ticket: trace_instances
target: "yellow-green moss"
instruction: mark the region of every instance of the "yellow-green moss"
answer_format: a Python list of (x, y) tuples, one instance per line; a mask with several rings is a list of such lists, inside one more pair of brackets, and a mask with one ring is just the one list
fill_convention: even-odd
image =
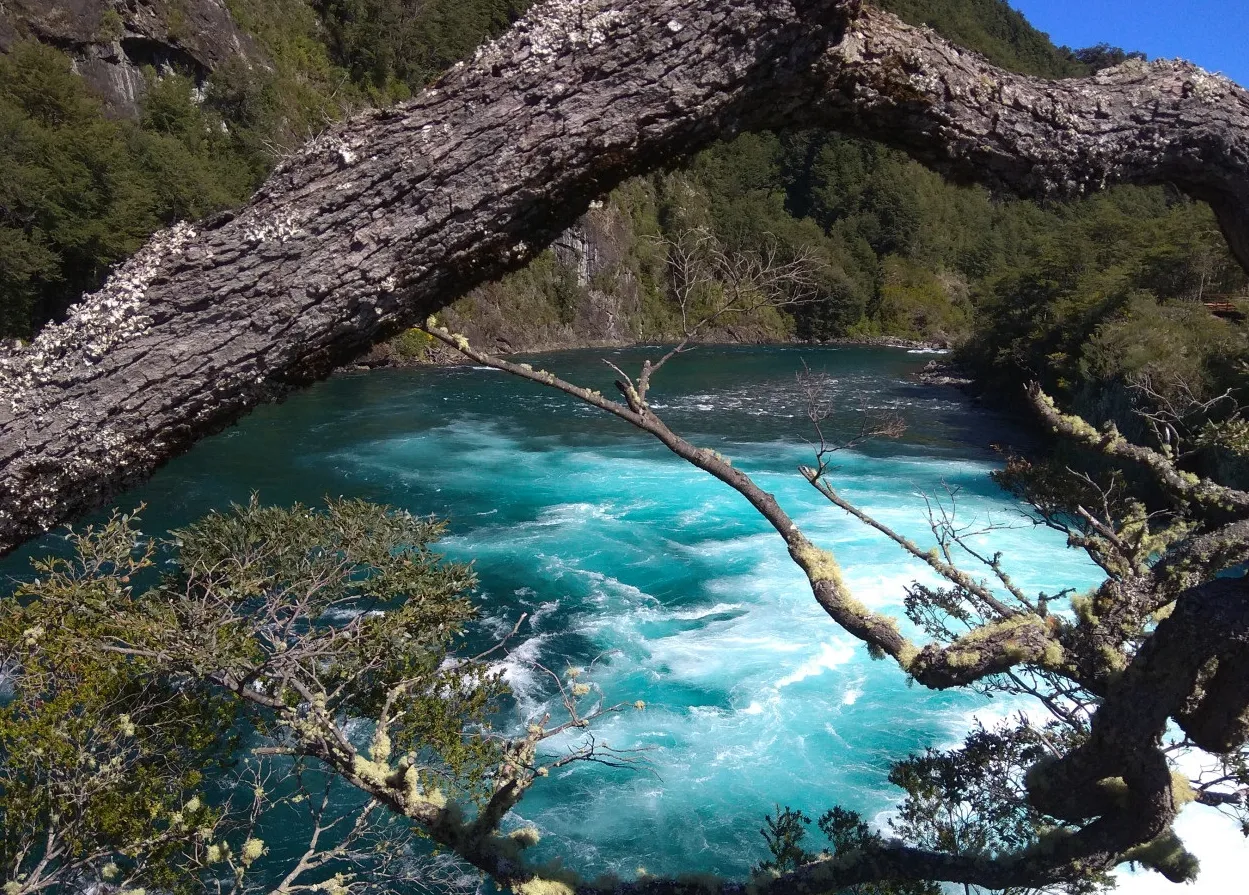
[[(844, 600), (846, 591), (839, 564), (831, 553), (808, 543), (794, 551), (795, 558), (806, 573), (812, 582), (825, 581), (832, 583)], [(866, 607), (862, 607), (862, 615), (867, 613)]]
[(425, 804), (440, 810), (445, 809), (448, 803), (445, 795), (436, 787), (427, 790), (422, 788), (416, 767), (412, 766), (407, 768), (403, 775), (404, 789), (404, 798), (409, 805)]
[(391, 755), (391, 742), (386, 729), (383, 725), (379, 724), (374, 734), (371, 745), (370, 754), (372, 761), (377, 762), (384, 762), (388, 761)]
[(1049, 408), (1055, 411), (1063, 425), (1065, 425), (1074, 436), (1090, 441), (1099, 441), (1103, 435), (1080, 416), (1058, 413), (1055, 402), (1047, 395), (1042, 395), (1043, 400)]
[[(904, 669), (909, 669), (919, 651), (902, 637), (896, 621), (891, 617), (875, 613), (851, 595), (843, 579), (839, 565), (832, 554), (804, 541), (799, 547), (791, 547), (791, 555), (807, 575), (812, 584), (827, 583), (832, 585), (838, 608), (854, 616), (866, 625), (875, 625), (888, 628), (903, 644), (897, 660)], [(869, 644), (869, 650), (875, 658), (884, 658), (883, 650), (873, 644)]]
[(963, 642), (985, 640), (1000, 634), (1015, 630), (1021, 627), (1032, 625), (1040, 627), (1040, 619), (1030, 615), (1019, 615), (996, 622), (980, 626), (959, 639)]
[(1076, 595), (1071, 598), (1071, 605), (1078, 618), (1091, 625), (1096, 625), (1099, 620), (1093, 609), (1093, 600), (1091, 596), (1083, 595)]
[(1125, 861), (1141, 864), (1160, 873), (1173, 883), (1191, 882), (1196, 879), (1199, 869), (1199, 862), (1184, 846), (1174, 831), (1168, 831), (1149, 842), (1129, 850), (1123, 856)]
[(508, 835), (511, 840), (515, 842), (523, 849), (530, 848), (538, 844), (540, 840), (540, 833), (535, 827), (527, 826), (513, 831)]
[(1172, 783), (1172, 794), (1174, 803), (1177, 809), (1197, 799), (1198, 795), (1187, 776), (1176, 771), (1171, 771)]
[(256, 838), (249, 838), (244, 842), (240, 856), (242, 862), (244, 866), (248, 866), (266, 853), (267, 851), (263, 840)]
[(1107, 777), (1097, 782), (1096, 788), (1121, 808), (1126, 804), (1130, 791), (1123, 777)]
[(950, 666), (961, 668), (972, 667), (979, 663), (981, 659), (981, 653), (976, 650), (954, 650), (947, 653), (947, 661)]
[(1122, 672), (1128, 666), (1128, 658), (1116, 649), (1111, 646), (1106, 644), (1099, 645), (1099, 654), (1106, 666), (1113, 672)]
[(1007, 643), (1004, 649), (1004, 653), (1008, 660), (1013, 663), (1020, 663), (1029, 659), (1032, 654), (1031, 650), (1017, 642), (1013, 641)]
[(534, 870), (534, 876), (528, 881), (513, 884), (512, 888), (516, 895), (574, 895), (576, 889), (583, 881), (578, 875), (564, 868), (560, 861), (556, 859)]
[(358, 754), (352, 758), (352, 772), (361, 780), (371, 785), (381, 787), (388, 786), (388, 779), (392, 772), (392, 768), (387, 764), (377, 761), (371, 761)]
[(350, 890), (347, 885), (348, 877), (340, 872), (330, 879), (313, 885), (311, 891), (321, 891), (329, 895), (350, 895)]
[(1056, 669), (1062, 666), (1065, 661), (1065, 652), (1062, 646), (1056, 641), (1050, 639), (1047, 643), (1042, 656), (1042, 664), (1047, 668)]

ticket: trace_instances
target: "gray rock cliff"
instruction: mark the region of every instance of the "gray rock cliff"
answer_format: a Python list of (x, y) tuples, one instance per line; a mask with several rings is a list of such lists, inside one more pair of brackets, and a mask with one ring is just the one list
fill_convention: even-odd
[(238, 28), (223, 0), (1, 0), (0, 5), (0, 52), (8, 52), (17, 41), (33, 39), (55, 46), (70, 55), (77, 70), (117, 116), (135, 117), (148, 82), (143, 70), (150, 66), (158, 75), (175, 71), (191, 76), (201, 85), (214, 70), (229, 60), (241, 57), (253, 63), (265, 64), (265, 56), (254, 40)]

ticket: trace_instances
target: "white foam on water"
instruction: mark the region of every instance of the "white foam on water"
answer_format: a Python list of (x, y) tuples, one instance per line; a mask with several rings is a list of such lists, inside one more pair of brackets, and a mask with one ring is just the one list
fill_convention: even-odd
[(535, 629), (541, 627), (546, 618), (559, 609), (560, 605), (560, 600), (553, 600), (540, 603), (538, 607), (529, 615), (529, 624)]
[(616, 519), (618, 515), (605, 505), (582, 502), (578, 503), (561, 504), (544, 509), (533, 524), (543, 526), (578, 526)]
[(541, 657), (543, 645), (550, 639), (550, 635), (540, 634), (527, 639), (518, 646), (508, 651), (505, 658), (490, 663), (490, 670), (501, 677), (510, 689), (525, 720), (539, 713), (541, 706), (545, 704), (544, 692), (547, 682), (533, 666)]
[(743, 603), (728, 603), (718, 602), (711, 606), (692, 609), (660, 613), (655, 610), (647, 610), (659, 614), (663, 614), (670, 618), (678, 620), (697, 620), (711, 616), (734, 612), (743, 609)]
[(361, 608), (354, 608), (336, 607), (327, 610), (322, 614), (322, 618), (328, 621), (341, 624), (351, 621), (363, 615), (367, 617), (379, 617), (385, 614), (382, 610), (370, 610), (366, 611)]
[[(823, 613), (777, 535), (731, 490), (640, 442), (598, 451), (561, 446), (558, 437), (517, 437), (477, 418), (449, 424), (435, 440), (376, 444), (365, 460), (400, 475), (405, 466), (439, 469), (439, 486), (468, 494), (493, 474), (507, 479), (514, 498), (506, 516), (456, 536), (454, 550), (530, 578), (525, 589), (501, 588), (531, 613), (533, 635), (495, 665), (515, 691), (520, 719), (557, 709), (552, 680), (529, 664), (540, 660), (557, 672), (569, 661), (568, 642), (578, 642), (577, 664), (598, 652), (605, 654), (591, 677), (609, 703), (644, 699), (648, 708), (600, 718), (593, 734), (619, 748), (645, 748), (655, 776), (573, 766), (533, 789), (523, 805), (524, 817), (548, 834), (549, 853), (632, 875), (639, 862), (658, 872), (689, 866), (742, 870), (766, 856), (757, 826), (778, 800), (815, 813), (840, 802), (884, 821), (900, 796), (886, 782), (888, 762), (916, 748), (957, 744), (975, 719), (994, 720), (972, 694), (934, 694), (905, 688), (904, 675), (889, 663), (875, 663)], [(811, 447), (787, 441), (724, 444), (706, 439), (779, 499), (812, 540), (835, 553), (856, 598), (875, 609), (897, 613), (910, 583), (940, 584), (937, 574), (881, 535), (834, 508), (793, 470), (811, 459)], [(840, 454), (832, 482), (847, 498), (925, 548), (932, 543), (921, 494), (944, 494), (942, 481), (969, 486), (959, 497), (959, 518), (1009, 516), (1015, 504), (982, 485), (990, 464), (948, 458), (872, 457)], [(994, 532), (983, 539), (985, 549), (1001, 550), (1022, 587), (1050, 589), (1093, 581), (1086, 559), (1064, 548), (1056, 533), (1027, 529)], [(792, 415), (784, 402), (766, 403), (748, 389), (666, 398), (676, 411), (705, 414), (712, 408), (748, 415)], [(542, 748), (553, 756), (575, 745), (582, 733), (573, 731)], [(511, 629), (516, 613), (495, 608), (489, 630)], [(912, 399), (883, 395), (872, 400), (882, 407), (909, 407)], [(458, 460), (452, 469), (440, 468), (449, 439)], [(867, 381), (845, 376), (838, 389), (861, 390)]]
[(780, 689), (818, 675), (851, 662), (854, 656), (855, 648), (848, 638), (838, 638), (832, 641), (820, 643), (820, 652), (800, 665), (795, 670), (776, 681), (775, 686)]

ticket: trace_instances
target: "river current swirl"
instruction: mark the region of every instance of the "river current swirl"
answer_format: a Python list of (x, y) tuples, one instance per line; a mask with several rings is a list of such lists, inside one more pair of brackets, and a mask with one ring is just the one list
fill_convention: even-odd
[[(522, 612), (530, 617), (500, 665), (516, 696), (507, 723), (517, 728), (552, 705), (552, 686), (530, 663), (554, 669), (595, 664), (590, 680), (610, 702), (643, 700), (647, 708), (610, 716), (595, 733), (618, 749), (643, 749), (648, 770), (632, 772), (574, 764), (534, 786), (515, 818), (543, 832), (538, 850), (591, 874), (698, 871), (741, 875), (767, 854), (757, 828), (777, 803), (815, 815), (839, 803), (883, 826), (899, 795), (886, 781), (890, 762), (925, 747), (953, 745), (977, 718), (993, 721), (1015, 709), (966, 692), (936, 693), (910, 686), (894, 664), (875, 661), (819, 609), (777, 537), (740, 497), (621, 423), (545, 389), (485, 369), (463, 368), (345, 374), (255, 413), (235, 428), (204, 442), (120, 502), (126, 508), (145, 500), (144, 530), (160, 532), (256, 492), (265, 503), (317, 502), (327, 495), (362, 497), (449, 519), (446, 554), (477, 563), (481, 620), (472, 638), (482, 644), (509, 631)], [(813, 456), (797, 372), (804, 363), (829, 375), (832, 402), (852, 426), (859, 411), (899, 414), (909, 425), (905, 437), (839, 455), (833, 479), (841, 493), (877, 518), (920, 542), (930, 543), (924, 500), (956, 493), (960, 519), (1000, 527), (979, 539), (988, 551), (1001, 551), (1016, 582), (1034, 593), (1096, 583), (1096, 568), (1053, 532), (1024, 523), (1017, 504), (987, 478), (1000, 459), (991, 445), (1026, 447), (1026, 430), (949, 389), (923, 387), (907, 379), (927, 358), (891, 348), (703, 348), (665, 367), (651, 400), (676, 431), (727, 456), (774, 494), (814, 541), (835, 551), (855, 596), (872, 608), (900, 614), (907, 584), (934, 578), (886, 539), (827, 504), (794, 470)], [(548, 355), (533, 362), (611, 394), (612, 376), (603, 358), (628, 369), (653, 351), (604, 349)], [(9, 574), (21, 567), (17, 556), (0, 567)]]

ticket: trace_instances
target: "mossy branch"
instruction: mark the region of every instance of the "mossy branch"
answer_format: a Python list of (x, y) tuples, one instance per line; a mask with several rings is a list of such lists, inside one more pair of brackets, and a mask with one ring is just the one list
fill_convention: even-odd
[(1041, 419), (1054, 432), (1114, 459), (1127, 462), (1148, 470), (1161, 487), (1181, 502), (1190, 502), (1210, 511), (1233, 513), (1249, 513), (1249, 492), (1227, 487), (1180, 469), (1173, 459), (1164, 454), (1126, 440), (1112, 424), (1100, 431), (1078, 416), (1065, 414), (1059, 411), (1054, 401), (1036, 383), (1028, 388), (1028, 398)]

